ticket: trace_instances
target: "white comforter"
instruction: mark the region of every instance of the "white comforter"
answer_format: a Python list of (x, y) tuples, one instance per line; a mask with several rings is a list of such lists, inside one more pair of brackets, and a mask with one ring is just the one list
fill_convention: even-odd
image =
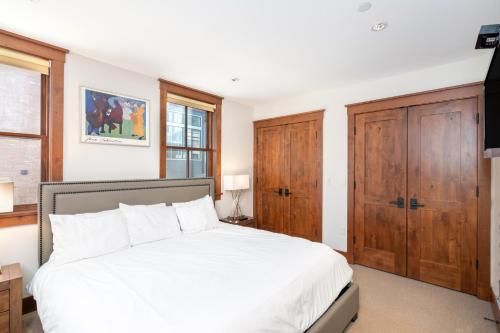
[(154, 332), (303, 332), (321, 316), (352, 278), (352, 271), (344, 257), (322, 244), (274, 233), (224, 224), (216, 229), (145, 244), (104, 256), (58, 266), (48, 263), (41, 267), (28, 287), (36, 300), (45, 333)]

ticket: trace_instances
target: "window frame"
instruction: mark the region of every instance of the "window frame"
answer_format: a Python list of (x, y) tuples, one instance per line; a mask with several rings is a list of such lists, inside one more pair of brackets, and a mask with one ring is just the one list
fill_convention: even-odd
[[(41, 75), (41, 102), (41, 123), (40, 134), (33, 134), (2, 132), (0, 136), (28, 138), (41, 140), (41, 181), (63, 181), (63, 136), (64, 88), (64, 68), (65, 58), (68, 50), (0, 29), (0, 47), (38, 57), (50, 61), (49, 75)], [(14, 205), (14, 212), (8, 213), (0, 213), (0, 228), (37, 223), (37, 203), (29, 205)]]
[[(160, 169), (159, 174), (160, 178), (166, 178), (166, 161), (167, 149), (179, 149), (186, 150), (188, 155), (190, 151), (207, 151), (207, 173), (208, 177), (213, 177), (215, 181), (215, 199), (219, 200), (221, 196), (221, 125), (222, 103), (223, 97), (218, 96), (188, 87), (167, 80), (159, 79), (160, 85)], [(187, 147), (187, 141), (188, 113), (186, 107), (185, 118), (185, 146), (168, 146), (166, 141), (167, 137), (167, 94), (173, 94), (211, 104), (216, 106), (214, 112), (207, 111), (207, 129), (206, 148), (201, 148)], [(186, 164), (189, 171), (189, 155)]]
[[(187, 178), (190, 178), (190, 161), (194, 159), (191, 158), (191, 152), (200, 151), (204, 151), (208, 155), (214, 151), (208, 144), (210, 135), (209, 126), (209, 119), (212, 112), (203, 110), (199, 110), (206, 113), (205, 143), (205, 148), (193, 146), (193, 140), (192, 129), (199, 132), (200, 147), (201, 146), (202, 138), (201, 132), (202, 124), (200, 126), (192, 126), (192, 120), (190, 126), (190, 117), (194, 117), (199, 118), (201, 123), (202, 123), (202, 117), (197, 115), (189, 114), (189, 109), (198, 110), (190, 107), (185, 105), (173, 103), (173, 104), (182, 106), (184, 109), (184, 116), (182, 124), (180, 122), (178, 127), (183, 129), (184, 138), (183, 136), (184, 145), (176, 145), (168, 144), (168, 128), (174, 126), (168, 123), (168, 114), (169, 116), (168, 105), (170, 102), (167, 101), (167, 106), (166, 110), (167, 116), (167, 125), (166, 130), (167, 142), (166, 140), (167, 157), (168, 159), (168, 150), (171, 149), (180, 150), (186, 152), (186, 174)], [(208, 158), (207, 161), (206, 169), (207, 177), (210, 176), (208, 171), (209, 163)], [(191, 136), (191, 147), (188, 143)], [(202, 158), (195, 160), (199, 162)], [(183, 160), (181, 159), (173, 159), (176, 160)], [(175, 110), (174, 113), (178, 113)]]

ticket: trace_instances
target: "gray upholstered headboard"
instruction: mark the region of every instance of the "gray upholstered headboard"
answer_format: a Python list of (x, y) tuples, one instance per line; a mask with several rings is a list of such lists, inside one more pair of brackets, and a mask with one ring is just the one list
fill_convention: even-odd
[(96, 212), (118, 208), (120, 202), (128, 204), (144, 204), (167, 203), (188, 201), (200, 198), (208, 194), (214, 197), (214, 178), (166, 180), (165, 179), (143, 180), (105, 181), (73, 182), (56, 182), (40, 183), (39, 192), (40, 197), (38, 211), (39, 237), (39, 262), (40, 266), (48, 261), (53, 248), (52, 235), (48, 214), (74, 214), (92, 212)]

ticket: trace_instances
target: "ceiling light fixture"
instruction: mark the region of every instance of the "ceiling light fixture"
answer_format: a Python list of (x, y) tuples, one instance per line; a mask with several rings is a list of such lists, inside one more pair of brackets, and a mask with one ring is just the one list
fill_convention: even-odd
[(364, 2), (360, 4), (357, 9), (359, 13), (360, 12), (365, 12), (371, 9), (372, 5), (370, 2)]
[(388, 23), (386, 22), (379, 22), (371, 27), (371, 31), (375, 32), (379, 32), (387, 28), (388, 27)]
[(234, 82), (237, 82), (241, 80), (237, 77), (233, 77), (231, 80)]

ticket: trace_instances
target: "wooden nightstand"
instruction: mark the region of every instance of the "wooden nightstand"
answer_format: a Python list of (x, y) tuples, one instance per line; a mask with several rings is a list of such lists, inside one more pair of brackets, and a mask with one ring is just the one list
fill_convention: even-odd
[(13, 264), (0, 267), (3, 274), (0, 274), (0, 333), (22, 333), (22, 276), (20, 264)]
[(256, 228), (256, 222), (254, 218), (252, 217), (248, 217), (248, 219), (244, 220), (235, 221), (224, 218), (220, 219), (221, 222), (230, 224), (243, 226), (247, 227)]

